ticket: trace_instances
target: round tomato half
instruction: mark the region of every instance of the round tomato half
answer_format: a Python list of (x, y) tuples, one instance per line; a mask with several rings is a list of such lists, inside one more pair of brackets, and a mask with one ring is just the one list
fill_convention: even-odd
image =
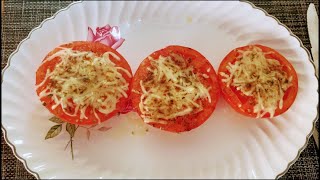
[[(148, 77), (148, 69), (151, 65), (151, 61), (148, 57), (152, 57), (156, 62), (160, 56), (166, 57), (171, 56), (172, 53), (176, 54), (182, 57), (185, 62), (186, 62), (188, 67), (193, 67), (193, 73), (197, 75), (201, 83), (206, 87), (210, 87), (209, 92), (211, 99), (211, 103), (206, 99), (202, 99), (201, 103), (204, 109), (199, 112), (192, 112), (186, 115), (178, 116), (173, 119), (166, 120), (167, 124), (160, 123), (150, 122), (148, 124), (166, 131), (174, 132), (178, 132), (189, 131), (193, 129), (198, 127), (206, 121), (214, 111), (219, 95), (219, 91), (217, 76), (215, 70), (207, 59), (197, 51), (187, 47), (172, 45), (160, 50), (156, 51), (143, 60), (136, 72), (133, 78), (132, 87), (132, 91), (131, 95), (133, 110), (137, 112), (140, 116), (144, 117), (143, 116), (139, 107), (140, 99), (142, 94), (142, 90), (140, 84), (140, 80), (145, 81)], [(203, 74), (207, 74), (207, 78), (202, 77)], [(185, 101), (182, 98), (181, 101)]]
[[(226, 83), (221, 80), (224, 78), (220, 73), (222, 72), (228, 74), (229, 74), (227, 67), (229, 63), (233, 64), (237, 61), (237, 57), (241, 54), (237, 51), (240, 50), (244, 51), (247, 50), (253, 46), (260, 48), (263, 52), (268, 53), (264, 56), (270, 59), (274, 59), (278, 61), (282, 67), (282, 71), (286, 72), (289, 77), (292, 76), (292, 84), (284, 93), (283, 102), (283, 106), (281, 110), (279, 107), (275, 110), (274, 117), (281, 114), (288, 110), (293, 103), (296, 97), (298, 89), (298, 78), (295, 70), (291, 63), (283, 56), (278, 52), (271, 48), (261, 45), (249, 45), (247, 46), (240, 47), (233, 50), (228, 54), (226, 56), (221, 63), (218, 70), (218, 74), (219, 84), (223, 95), (225, 99), (231, 106), (234, 109), (238, 112), (246, 116), (257, 118), (257, 114), (253, 112), (254, 105), (256, 104), (256, 99), (252, 96), (247, 96), (242, 93), (234, 87), (232, 86), (227, 87)], [(271, 116), (267, 112), (262, 118), (267, 118)]]
[[(57, 64), (62, 61), (60, 57), (56, 57), (49, 61), (45, 61), (47, 58), (57, 52), (62, 50), (62, 48), (70, 48), (73, 50), (84, 52), (92, 52), (99, 56), (103, 55), (106, 52), (111, 52), (117, 55), (121, 60), (114, 59), (112, 55), (110, 59), (117, 67), (121, 67), (127, 70), (130, 74), (130, 76), (122, 71), (118, 71), (129, 84), (129, 88), (131, 82), (132, 76), (132, 72), (130, 67), (125, 58), (120, 55), (117, 51), (103, 44), (96, 42), (81, 41), (77, 41), (66, 44), (62, 45), (48, 53), (48, 55), (44, 58), (43, 62), (38, 69), (36, 73), (36, 85), (40, 84), (44, 80), (48, 69), (52, 72)], [(81, 121), (79, 112), (74, 116), (70, 116), (63, 111), (61, 105), (52, 110), (52, 105), (54, 105), (54, 100), (49, 96), (45, 96), (40, 99), (44, 106), (53, 114), (59, 118), (67, 122), (74, 124), (84, 125), (88, 125), (97, 124), (99, 121), (95, 116), (92, 111), (92, 107), (88, 106), (84, 114), (89, 118)], [(128, 107), (127, 98), (121, 97), (118, 101), (116, 105), (116, 109), (110, 113), (106, 114), (96, 111), (97, 114), (102, 122), (107, 120), (113, 116), (118, 113), (128, 112), (127, 107)], [(50, 83), (49, 77), (42, 86), (37, 88), (36, 92), (38, 96)], [(129, 96), (130, 92), (130, 87), (126, 92)], [(71, 108), (70, 112), (74, 112), (74, 108)]]

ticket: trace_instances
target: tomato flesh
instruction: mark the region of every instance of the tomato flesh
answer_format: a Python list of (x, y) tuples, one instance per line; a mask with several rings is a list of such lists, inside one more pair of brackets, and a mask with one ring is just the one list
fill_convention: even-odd
[[(245, 95), (238, 90), (231, 86), (227, 87), (226, 83), (222, 82), (223, 76), (220, 75), (221, 71), (229, 75), (227, 68), (226, 68), (229, 63), (234, 64), (237, 59), (235, 58), (239, 56), (238, 49), (243, 51), (248, 50), (251, 46), (255, 46), (260, 48), (264, 52), (272, 52), (274, 53), (264, 55), (267, 58), (271, 58), (279, 61), (283, 68), (281, 69), (288, 74), (289, 77), (292, 76), (292, 85), (285, 92), (283, 99), (283, 109), (277, 108), (275, 111), (274, 117), (281, 114), (288, 110), (293, 103), (296, 97), (298, 90), (298, 78), (296, 72), (293, 67), (291, 63), (283, 56), (278, 52), (271, 48), (261, 45), (249, 45), (247, 46), (240, 47), (233, 50), (228, 54), (226, 56), (222, 61), (219, 67), (218, 72), (219, 85), (220, 85), (223, 97), (231, 106), (234, 109), (238, 112), (246, 116), (257, 118), (257, 114), (253, 112), (253, 108), (255, 104), (255, 100), (254, 97), (250, 97)], [(267, 118), (271, 116), (267, 112), (262, 118)]]
[[(166, 131), (173, 132), (180, 132), (189, 131), (197, 127), (198, 127), (206, 121), (214, 111), (219, 95), (219, 91), (217, 76), (214, 69), (210, 63), (205, 57), (195, 50), (182, 46), (172, 45), (160, 50), (156, 51), (150, 55), (154, 60), (158, 59), (160, 55), (166, 57), (173, 53), (177, 54), (183, 57), (184, 60), (188, 60), (188, 65), (193, 67), (193, 72), (196, 74), (201, 74), (205, 73), (210, 77), (206, 79), (202, 77), (201, 82), (205, 87), (212, 87), (209, 91), (211, 98), (211, 104), (206, 99), (200, 100), (203, 106), (203, 110), (197, 113), (191, 113), (187, 115), (177, 117), (173, 119), (167, 120), (167, 124), (156, 123), (152, 122), (148, 123), (148, 124)], [(141, 116), (141, 112), (139, 106), (141, 94), (140, 80), (146, 79), (148, 72), (147, 67), (151, 66), (149, 58), (145, 58), (140, 65), (137, 70), (133, 78), (132, 86), (132, 90), (140, 92), (138, 93), (131, 92), (131, 97), (133, 109), (135, 111)], [(208, 68), (210, 70), (208, 73)]]
[[(59, 46), (59, 47), (70, 48), (73, 50), (89, 52), (90, 51), (94, 53), (98, 56), (100, 56), (106, 52), (111, 52), (117, 55), (121, 60), (116, 60), (111, 55), (111, 61), (116, 64), (116, 66), (124, 68), (131, 74), (131, 77), (122, 71), (118, 71), (130, 85), (132, 77), (132, 73), (131, 69), (129, 65), (125, 59), (115, 50), (103, 44), (96, 42), (80, 41), (76, 41), (70, 43)], [(52, 98), (48, 96), (45, 96), (40, 99), (48, 110), (53, 114), (59, 118), (65, 121), (73, 124), (84, 125), (89, 125), (96, 124), (99, 122), (93, 113), (92, 107), (88, 106), (86, 110), (85, 115), (89, 118), (79, 122), (80, 116), (80, 112), (75, 116), (70, 116), (63, 112), (61, 105), (60, 105), (53, 110), (51, 106), (55, 104)], [(61, 61), (60, 57), (57, 57), (40, 65), (36, 73), (36, 85), (41, 83), (45, 78), (47, 70), (49, 68), (51, 73), (57, 64)], [(126, 113), (128, 108), (127, 98), (122, 97), (118, 101), (116, 105), (116, 109), (108, 114), (104, 114), (96, 110), (97, 115), (98, 115), (102, 122), (107, 120), (118, 113)], [(38, 97), (40, 92), (44, 90), (49, 84), (49, 80), (46, 80), (46, 82), (36, 90)], [(57, 52), (61, 50), (61, 48), (56, 48), (47, 54), (43, 61), (48, 57)], [(130, 88), (126, 93), (129, 95), (131, 91)], [(70, 110), (74, 113), (74, 108)]]

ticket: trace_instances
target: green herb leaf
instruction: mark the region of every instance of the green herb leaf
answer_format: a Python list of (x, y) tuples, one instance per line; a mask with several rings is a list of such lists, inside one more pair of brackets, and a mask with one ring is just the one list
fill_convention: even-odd
[(48, 139), (52, 138), (56, 136), (61, 132), (62, 128), (62, 124), (58, 124), (60, 125), (56, 125), (50, 128), (50, 129), (47, 133), (46, 138), (45, 136), (45, 140)]
[(67, 123), (66, 127), (66, 131), (69, 133), (71, 138), (73, 138), (76, 130), (76, 128), (74, 124)]
[(102, 131), (107, 131), (113, 127), (101, 127), (97, 130)]
[(65, 122), (63, 121), (57, 117), (55, 116), (52, 117), (49, 119), (52, 123), (53, 122), (58, 124), (62, 124)]

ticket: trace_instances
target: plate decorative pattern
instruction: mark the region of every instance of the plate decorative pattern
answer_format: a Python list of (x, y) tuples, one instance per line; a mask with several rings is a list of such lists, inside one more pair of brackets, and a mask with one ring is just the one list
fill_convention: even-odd
[[(310, 55), (299, 39), (285, 26), (262, 10), (246, 2), (132, 2), (77, 2), (58, 12), (51, 18), (47, 19), (38, 27), (31, 31), (27, 38), (20, 43), (16, 51), (10, 56), (8, 65), (3, 71), (2, 87), (3, 93), (2, 100), (3, 104), (2, 127), (7, 141), (17, 155), (37, 178), (196, 178), (272, 178), (279, 177), (297, 157), (306, 143), (306, 138), (310, 137), (314, 122), (317, 117), (318, 87), (314, 67), (310, 60)], [(180, 134), (172, 134), (139, 124), (139, 118), (133, 113), (116, 117), (106, 123), (106, 127), (113, 127), (105, 134), (91, 132), (91, 141), (87, 141), (85, 128), (75, 137), (74, 160), (69, 157), (69, 153), (61, 148), (70, 134), (64, 133), (49, 141), (44, 140), (43, 135), (54, 124), (47, 121), (51, 116), (42, 106), (35, 93), (35, 77), (31, 76), (47, 52), (60, 44), (75, 40), (85, 40), (88, 33), (87, 27), (101, 27), (108, 23), (119, 26), (123, 37), (127, 42), (117, 49), (128, 61), (134, 72), (143, 58), (148, 54), (169, 44), (176, 44), (189, 46), (198, 50), (217, 68), (224, 55), (232, 49), (243, 45), (259, 43), (274, 48), (290, 60), (297, 72), (300, 86), (296, 101), (286, 113), (276, 118), (254, 120), (241, 116), (228, 107), (225, 101), (221, 98), (214, 113), (205, 124), (191, 132)]]
[[(97, 124), (89, 126), (83, 126), (66, 123), (60, 119), (54, 116), (48, 119), (55, 124), (49, 130), (45, 136), (45, 140), (53, 138), (57, 136), (61, 133), (65, 123), (65, 130), (68, 132), (70, 139), (67, 144), (65, 148), (65, 151), (69, 145), (72, 158), (74, 160), (73, 145), (74, 137), (76, 132), (78, 128), (84, 128), (86, 132), (87, 138), (89, 141), (90, 139), (91, 131), (94, 130), (103, 131), (107, 131), (111, 129), (112, 127), (101, 126), (97, 128), (94, 128), (98, 125)], [(119, 28), (116, 26), (111, 27), (109, 24), (105, 25), (106, 26), (96, 28), (96, 32), (95, 35), (91, 27), (88, 27), (87, 41), (98, 42), (99, 42), (108, 46), (110, 46), (115, 49), (119, 48), (122, 44), (124, 40), (121, 36)], [(45, 106), (45, 103), (42, 104)]]
[(121, 35), (119, 27), (115, 26), (112, 27), (108, 24), (102, 27), (98, 27), (96, 28), (96, 32), (94, 33), (91, 27), (88, 27), (87, 41), (99, 42), (111, 47), (114, 49), (116, 49), (120, 47), (125, 40), (125, 39), (122, 38)]

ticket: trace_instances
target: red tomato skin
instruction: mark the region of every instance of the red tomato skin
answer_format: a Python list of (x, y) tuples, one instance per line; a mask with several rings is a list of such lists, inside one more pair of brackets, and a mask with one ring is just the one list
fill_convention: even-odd
[[(279, 115), (285, 112), (290, 108), (294, 101), (297, 95), (298, 89), (298, 77), (296, 72), (294, 68), (290, 62), (283, 56), (275, 50), (269, 47), (257, 44), (255, 45), (249, 45), (237, 48), (228, 53), (222, 61), (219, 66), (218, 73), (218, 79), (222, 94), (224, 98), (232, 108), (241, 114), (249, 117), (256, 118), (257, 114), (253, 112), (254, 98), (243, 95), (241, 95), (239, 91), (232, 87), (226, 87), (226, 83), (222, 82), (223, 77), (219, 74), (222, 72), (227, 73), (226, 67), (229, 62), (233, 64), (236, 60), (236, 58), (239, 54), (236, 50), (246, 50), (252, 46), (256, 46), (260, 48), (264, 52), (269, 52), (271, 51), (275, 53), (266, 55), (267, 58), (272, 58), (279, 61), (281, 65), (284, 65), (283, 69), (288, 75), (293, 77), (292, 82), (292, 86), (287, 89), (284, 96), (283, 107), (282, 109), (277, 108), (275, 112), (274, 117)], [(267, 113), (261, 118), (269, 118), (271, 114)], [(241, 104), (241, 107), (238, 105)]]
[[(204, 78), (200, 81), (205, 85), (209, 85), (213, 88), (209, 91), (211, 98), (212, 102), (210, 103), (206, 100), (202, 100), (204, 110), (198, 113), (191, 115), (187, 115), (175, 118), (174, 120), (169, 120), (168, 124), (152, 123), (147, 123), (150, 125), (157, 128), (170, 132), (177, 133), (191, 130), (196, 128), (203, 124), (212, 114), (216, 106), (219, 96), (220, 89), (219, 88), (216, 72), (210, 63), (205, 57), (195, 50), (190, 48), (176, 45), (171, 45), (157, 51), (153, 52), (150, 56), (156, 60), (160, 55), (164, 56), (168, 56), (171, 52), (182, 55), (184, 59), (191, 58), (190, 64), (194, 67), (194, 73), (205, 73), (209, 76), (209, 80)], [(147, 67), (151, 65), (149, 59), (145, 58), (140, 65), (137, 70), (133, 78), (132, 89), (141, 92), (140, 81), (146, 78), (147, 71)], [(141, 115), (139, 107), (140, 99), (140, 95), (136, 93), (132, 92), (131, 95), (132, 106), (134, 111)], [(210, 72), (206, 72), (208, 68), (210, 68)]]

